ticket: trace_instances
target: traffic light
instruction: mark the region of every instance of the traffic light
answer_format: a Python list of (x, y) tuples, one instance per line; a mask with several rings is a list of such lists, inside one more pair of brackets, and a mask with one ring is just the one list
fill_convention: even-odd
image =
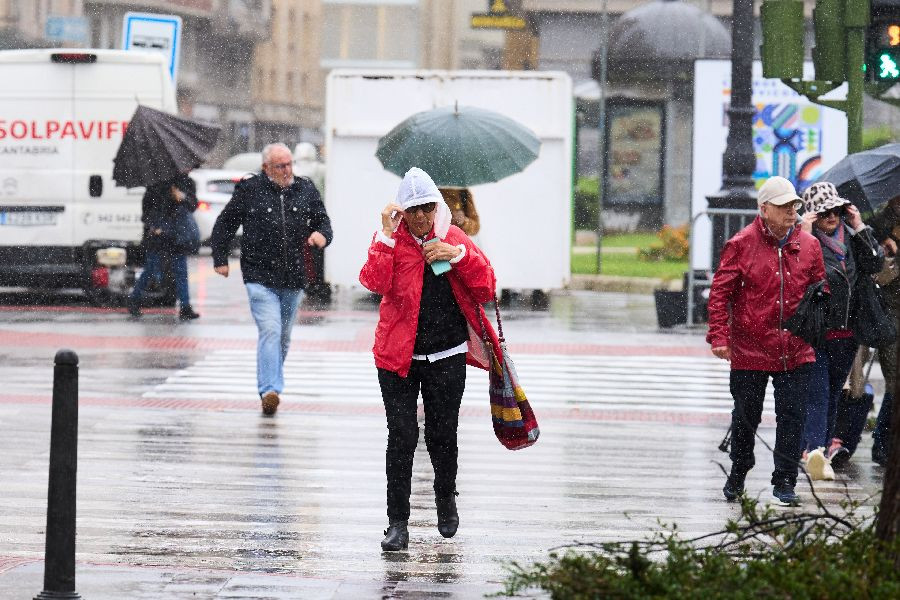
[(803, 69), (804, 40), (802, 34), (804, 18), (803, 12), (804, 6), (802, 0), (765, 0), (760, 8), (760, 13), (762, 32), (762, 42), (760, 49), (764, 77), (783, 79), (802, 79)]
[[(815, 79), (822, 81), (842, 82), (846, 80), (846, 65), (845, 0), (817, 0), (813, 13), (815, 44), (812, 50), (812, 55), (815, 71)], [(799, 31), (794, 35), (801, 35)]]
[(900, 0), (872, 0), (872, 16), (867, 35), (867, 46), (866, 77), (869, 81), (878, 82), (900, 82)]

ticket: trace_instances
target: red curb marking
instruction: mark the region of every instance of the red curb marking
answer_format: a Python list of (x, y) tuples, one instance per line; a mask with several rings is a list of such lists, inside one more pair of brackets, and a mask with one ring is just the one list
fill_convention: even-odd
[(12, 570), (20, 566), (31, 563), (40, 561), (40, 559), (33, 559), (17, 557), (10, 557), (0, 556), (0, 573)]
[[(730, 422), (732, 415), (724, 413), (680, 412), (670, 411), (582, 409), (577, 407), (545, 409), (535, 406), (539, 420), (563, 420), (617, 422), (649, 422), (691, 425), (723, 425)], [(179, 398), (143, 398), (123, 399), (119, 397), (81, 397), (78, 405), (85, 406), (181, 410), (236, 410), (257, 412), (261, 409), (257, 400), (195, 400)], [(279, 412), (319, 414), (370, 415), (384, 415), (383, 406), (368, 404), (330, 404), (318, 402), (306, 402), (289, 400), (279, 405)], [(27, 404), (50, 405), (50, 396), (36, 395), (0, 395), (0, 405)], [(484, 408), (462, 407), (459, 416), (468, 417), (489, 418), (489, 408), (486, 401)], [(765, 415), (762, 420), (764, 425), (775, 425), (774, 416)]]
[[(127, 314), (127, 308), (100, 307), (88, 306), (22, 306), (0, 305), (0, 312), (71, 313), (98, 314)], [(343, 311), (321, 310), (306, 310), (300, 309), (297, 314), (298, 319), (308, 318), (331, 317), (335, 318), (348, 317), (357, 317), (367, 315), (377, 315), (377, 311)], [(234, 309), (220, 306), (212, 307), (199, 307), (203, 314), (224, 315), (234, 315)], [(174, 308), (142, 308), (142, 313), (149, 315), (178, 315), (178, 310)], [(249, 307), (245, 313), (249, 320)]]
[[(251, 350), (256, 348), (256, 339), (215, 338), (160, 336), (113, 336), (27, 332), (0, 329), (0, 346), (19, 347), (68, 347), (78, 350), (89, 349), (144, 350), (153, 351), (180, 350), (209, 351), (225, 349)], [(544, 343), (511, 344), (511, 352), (526, 354), (545, 354), (611, 356), (678, 356), (713, 357), (707, 347), (675, 346), (631, 346), (623, 345)], [(340, 352), (355, 351), (359, 352), (371, 350), (372, 336), (367, 332), (357, 334), (353, 340), (340, 341), (328, 340), (301, 340), (294, 346), (302, 350)]]

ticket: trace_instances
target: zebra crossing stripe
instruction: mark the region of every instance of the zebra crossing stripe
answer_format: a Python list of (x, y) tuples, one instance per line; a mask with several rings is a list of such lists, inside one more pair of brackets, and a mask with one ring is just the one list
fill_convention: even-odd
[[(714, 359), (665, 356), (588, 356), (523, 354), (516, 358), (516, 366), (529, 399), (536, 408), (677, 412), (730, 414), (733, 402), (728, 388), (729, 372), (727, 363)], [(285, 362), (285, 400), (326, 402), (337, 405), (370, 404), (380, 405), (382, 401), (373, 358), (370, 352), (320, 352), (298, 351), (290, 354)], [(254, 351), (223, 348), (172, 375), (143, 394), (143, 398), (241, 400), (255, 397), (256, 392), (256, 356)], [(487, 381), (481, 370), (469, 367), (463, 406), (479, 406), (483, 403)], [(771, 385), (767, 391), (766, 413), (774, 414)]]

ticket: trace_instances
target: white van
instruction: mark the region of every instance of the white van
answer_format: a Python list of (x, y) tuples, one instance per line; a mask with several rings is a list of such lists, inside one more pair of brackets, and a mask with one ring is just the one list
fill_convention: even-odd
[(121, 275), (110, 281), (110, 270), (104, 266), (105, 260), (120, 261), (124, 251), (129, 268), (141, 259), (139, 244), (142, 235), (141, 210), (142, 188), (129, 190), (116, 186), (112, 179), (113, 161), (130, 119), (139, 103), (172, 113), (176, 112), (175, 90), (162, 55), (151, 53), (90, 49), (0, 50), (0, 99), (0, 286), (53, 288), (76, 287), (90, 292), (123, 284)]

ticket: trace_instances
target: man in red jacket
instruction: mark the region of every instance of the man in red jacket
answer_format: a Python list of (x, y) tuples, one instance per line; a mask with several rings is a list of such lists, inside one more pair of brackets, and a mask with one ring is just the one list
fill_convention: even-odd
[(810, 365), (816, 358), (811, 346), (785, 329), (785, 322), (795, 311), (809, 285), (825, 279), (824, 264), (820, 245), (813, 236), (801, 230), (796, 211), (803, 203), (789, 180), (776, 176), (768, 179), (758, 191), (759, 216), (725, 244), (711, 288), (708, 306), (709, 324), (707, 339), (714, 355), (731, 363), (730, 390), (734, 400), (732, 419), (731, 471), (723, 490), (726, 500), (733, 501), (743, 493), (746, 473), (754, 466), (754, 438), (761, 419), (765, 390), (771, 376), (775, 393), (776, 441), (774, 450), (773, 493), (782, 504), (795, 505), (799, 502), (795, 490), (798, 465), (803, 449), (804, 404), (806, 400)]

